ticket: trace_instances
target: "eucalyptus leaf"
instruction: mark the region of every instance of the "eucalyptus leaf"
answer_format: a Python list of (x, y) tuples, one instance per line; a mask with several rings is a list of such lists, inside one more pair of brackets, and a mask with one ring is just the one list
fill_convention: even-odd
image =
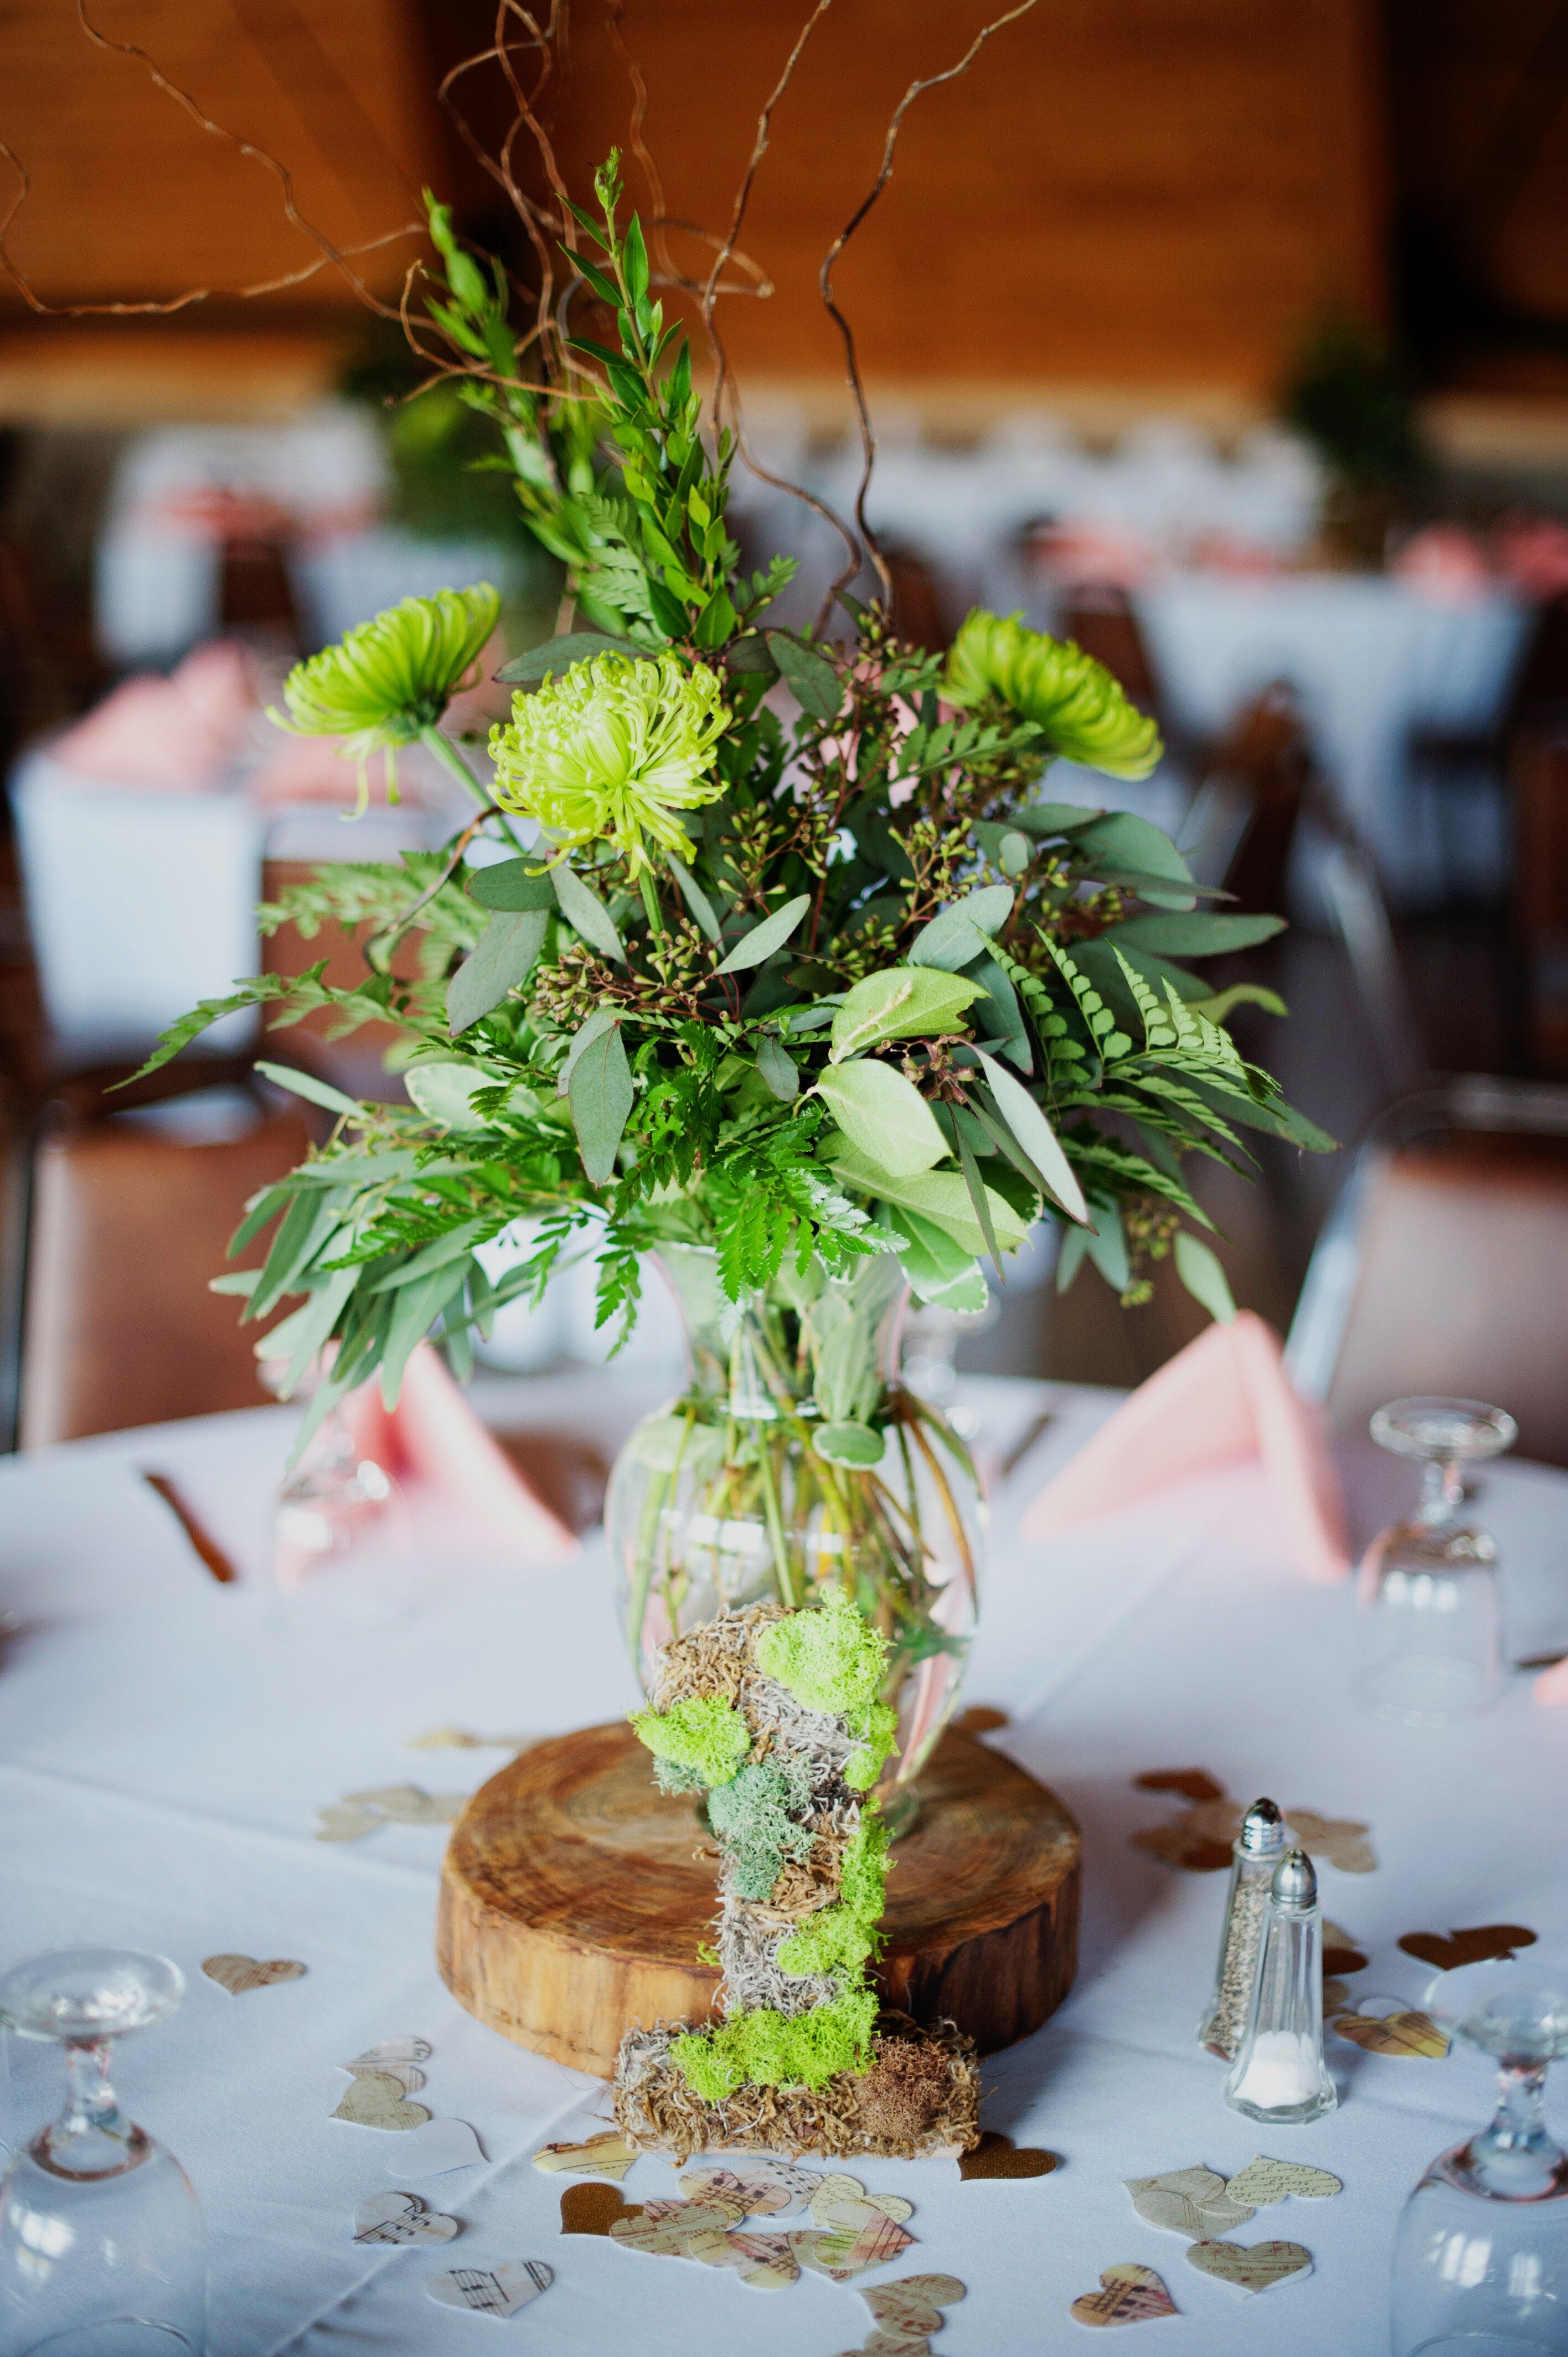
[(882, 1462), (886, 1452), (886, 1436), (859, 1421), (846, 1420), (813, 1427), (811, 1443), (814, 1453), (827, 1462), (869, 1469)]
[(935, 1037), (965, 1028), (965, 1011), (985, 993), (981, 984), (935, 967), (907, 966), (888, 968), (867, 976), (849, 990), (832, 1022), (832, 1056), (835, 1062), (886, 1039), (908, 1037)]
[(621, 938), (607, 909), (591, 888), (563, 860), (549, 871), (560, 911), (576, 932), (601, 953), (624, 965), (628, 957)]
[(811, 905), (811, 895), (804, 892), (789, 900), (746, 932), (714, 971), (721, 974), (750, 969), (759, 964), (779, 949), (801, 922)]
[(884, 1171), (897, 1178), (926, 1170), (946, 1155), (948, 1146), (932, 1112), (912, 1082), (892, 1066), (867, 1059), (828, 1068), (816, 1085), (843, 1135)]
[(1081, 830), (1105, 814), (1100, 808), (1077, 804), (1037, 802), (1026, 806), (1013, 814), (1012, 824), (1037, 841), (1067, 835)]
[(1188, 1293), (1208, 1310), (1217, 1322), (1230, 1323), (1237, 1315), (1236, 1307), (1223, 1267), (1209, 1246), (1184, 1229), (1176, 1237), (1174, 1253), (1176, 1273)]
[(757, 1052), (757, 1068), (772, 1095), (782, 1103), (791, 1102), (800, 1092), (800, 1075), (793, 1060), (777, 1039), (769, 1035), (763, 1039)]
[(977, 1052), (1003, 1119), (1060, 1205), (1076, 1222), (1089, 1224), (1088, 1208), (1078, 1180), (1043, 1110), (1017, 1077), (983, 1049)]
[(567, 1096), (573, 1069), (581, 1053), (616, 1024), (618, 1017), (614, 1009), (601, 1006), (594, 1011), (573, 1036), (556, 1077), (556, 1093), (562, 1097)]
[[(908, 1177), (893, 1177), (859, 1151), (846, 1137), (832, 1144), (828, 1161), (843, 1184), (904, 1210), (913, 1211), (945, 1232), (976, 1259), (987, 1248), (961, 1172), (931, 1169)], [(1004, 1254), (1016, 1251), (1027, 1232), (1027, 1225), (1002, 1197), (990, 1189), (988, 1204), (993, 1228)]]
[(816, 651), (807, 647), (783, 630), (770, 630), (764, 634), (779, 673), (807, 716), (826, 724), (836, 718), (843, 697), (841, 679), (833, 665)]
[(1168, 836), (1148, 821), (1131, 812), (1111, 812), (1077, 832), (1072, 849), (1088, 872), (1104, 883), (1136, 877), (1139, 894), (1162, 907), (1176, 909), (1191, 909), (1196, 897), (1188, 866)]
[(1132, 1273), (1130, 1256), (1121, 1213), (1118, 1209), (1098, 1206), (1095, 1230), (1088, 1234), (1089, 1256), (1106, 1281), (1119, 1295), (1126, 1290), (1131, 1282)]
[(448, 1128), (461, 1130), (483, 1127), (483, 1120), (472, 1111), (471, 1099), (473, 1092), (497, 1085), (491, 1075), (470, 1062), (432, 1061), (415, 1064), (404, 1070), (403, 1082), (410, 1099), (422, 1113)]
[(1006, 920), (1014, 908), (1015, 895), (1010, 886), (1001, 885), (978, 888), (958, 901), (946, 905), (917, 935), (908, 953), (909, 963), (955, 972), (968, 964), (988, 946), (986, 938), (995, 933)]
[(684, 863), (672, 853), (666, 853), (667, 863), (676, 878), (680, 889), (693, 916), (706, 937), (716, 945), (723, 940), (719, 920), (711, 903)]
[(1285, 928), (1283, 917), (1197, 910), (1187, 913), (1142, 913), (1111, 928), (1099, 937), (1122, 948), (1136, 946), (1156, 954), (1178, 957), (1216, 954), (1253, 946), (1273, 938)]
[(546, 673), (558, 673), (578, 662), (606, 653), (647, 657), (647, 651), (628, 640), (591, 631), (569, 633), (553, 639), (509, 661), (493, 675), (498, 682), (519, 685), (540, 683)]
[(446, 993), (449, 1033), (456, 1038), (500, 1004), (510, 990), (525, 983), (542, 948), (548, 920), (547, 911), (535, 908), (513, 913), (499, 912), (493, 914), (478, 945), (451, 977)]
[(510, 912), (553, 908), (556, 899), (548, 874), (531, 872), (528, 860), (520, 857), (498, 862), (470, 870), (466, 888), (468, 897), (483, 908)]
[(578, 1052), (571, 1071), (567, 1094), (585, 1171), (592, 1183), (604, 1186), (615, 1174), (617, 1154), (634, 1100), (634, 1088), (618, 1024), (613, 1021)]

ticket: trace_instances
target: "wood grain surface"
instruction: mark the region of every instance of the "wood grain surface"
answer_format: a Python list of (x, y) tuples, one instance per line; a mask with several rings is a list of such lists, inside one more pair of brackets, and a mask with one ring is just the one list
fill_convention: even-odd
[[(461, 2005), (501, 2034), (571, 2066), (607, 2078), (627, 2026), (709, 2016), (719, 1975), (696, 1958), (715, 1918), (717, 1850), (691, 1798), (661, 1795), (652, 1781), (647, 1752), (619, 1722), (553, 1738), (518, 1757), (475, 1794), (454, 1830), (443, 1873), (437, 1938), (439, 1969)], [(920, 1783), (920, 1818), (894, 1849), (880, 1984), (889, 2001), (920, 2019), (952, 2018), (987, 2052), (1030, 2034), (1067, 1996), (1076, 1965), (1080, 1852), (1079, 1831), (1057, 1798), (1012, 1762), (970, 1736), (950, 1730)]]

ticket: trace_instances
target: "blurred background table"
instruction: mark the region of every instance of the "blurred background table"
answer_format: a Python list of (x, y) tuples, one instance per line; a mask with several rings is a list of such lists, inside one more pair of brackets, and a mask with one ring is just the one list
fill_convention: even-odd
[[(0, 1860), (15, 1953), (91, 1938), (167, 1952), (191, 1977), (184, 2010), (122, 2051), (125, 2099), (186, 2162), (204, 2202), (213, 2250), (213, 2357), (338, 2349), (456, 2352), (479, 2329), (427, 2303), (422, 2281), (445, 2266), (539, 2256), (557, 2276), (525, 2328), (542, 2352), (618, 2348), (630, 2313), (646, 2357), (742, 2343), (767, 2357), (855, 2346), (865, 2314), (853, 2292), (807, 2276), (779, 2299), (557, 2230), (561, 2183), (529, 2166), (538, 2145), (603, 2125), (607, 2089), (481, 2030), (441, 1986), (431, 1947), (443, 1831), (390, 1825), (360, 1844), (316, 1844), (317, 1809), (381, 1781), (468, 1790), (503, 1761), (503, 1750), (410, 1749), (410, 1738), (448, 1727), (521, 1741), (615, 1716), (632, 1703), (599, 1535), (566, 1567), (532, 1575), (456, 1525), (422, 1530), (410, 1557), (347, 1568), (282, 1598), (260, 1577), (292, 1413), (264, 1409), (72, 1444), (0, 1469), (0, 1605), (17, 1620), (0, 1665)], [(1324, 1872), (1325, 1905), (1372, 1959), (1358, 1986), (1416, 1996), (1425, 1973), (1394, 1948), (1404, 1931), (1498, 1920), (1568, 1931), (1555, 1795), (1568, 1769), (1568, 1712), (1540, 1709), (1519, 1676), (1490, 1717), (1428, 1737), (1379, 1725), (1350, 1702), (1353, 1593), (1305, 1586), (1286, 1568), (1261, 1473), (1241, 1468), (1036, 1548), (1015, 1539), (1021, 1506), (1111, 1411), (1113, 1392), (977, 1379), (961, 1391), (993, 1460), (1049, 1421), (996, 1498), (991, 1575), (966, 1699), (1010, 1713), (995, 1741), (1061, 1794), (1084, 1828), (1086, 1917), (1078, 1986), (1043, 2031), (986, 2063), (985, 2124), (1063, 2157), (1047, 2181), (962, 2184), (951, 2164), (865, 2163), (865, 2179), (913, 2201), (918, 2267), (955, 2273), (970, 2288), (942, 2338), (955, 2351), (1054, 2346), (1102, 2266), (1134, 2258), (1162, 2273), (1181, 2312), (1168, 2341), (1195, 2357), (1256, 2357), (1261, 2311), (1186, 2266), (1180, 2243), (1135, 2219), (1120, 2180), (1200, 2162), (1232, 2171), (1263, 2146), (1340, 2174), (1346, 2197), (1268, 2219), (1313, 2249), (1314, 2276), (1268, 2298), (1268, 2346), (1283, 2357), (1385, 2357), (1388, 2257), (1398, 2208), (1427, 2159), (1487, 2115), (1490, 2076), (1480, 2056), (1403, 2064), (1329, 2042), (1342, 2107), (1313, 2132), (1265, 2133), (1227, 2111), (1193, 2034), (1218, 1940), (1224, 1878), (1176, 1875), (1128, 1844), (1173, 1805), (1131, 1783), (1151, 1768), (1200, 1762), (1231, 1790), (1371, 1822), (1377, 1873)], [(333, 2121), (345, 2058), (405, 2032), (431, 2040), (425, 2104), (478, 2130), (484, 2167), (420, 2182), (426, 2200), (465, 2221), (456, 2252), (366, 2251), (350, 2240), (355, 2201), (398, 2179), (396, 2136)], [(1486, 1473), (1484, 1510), (1509, 1565), (1511, 1652), (1568, 1641), (1563, 1546), (1568, 1475), (1504, 1459)], [(598, 1377), (493, 1383), (479, 1396), (495, 1424), (617, 1443), (658, 1384)], [(216, 1586), (137, 1469), (169, 1472), (247, 1576)], [(199, 1971), (215, 1950), (299, 1958), (304, 1979), (233, 2000)], [(30, 2050), (13, 2072), (10, 2120), (29, 2132), (54, 2104), (58, 2057)], [(1361, 1534), (1385, 1517), (1402, 1469), (1366, 1452), (1349, 1469)], [(636, 2166), (623, 2197), (674, 2191), (666, 2162)]]

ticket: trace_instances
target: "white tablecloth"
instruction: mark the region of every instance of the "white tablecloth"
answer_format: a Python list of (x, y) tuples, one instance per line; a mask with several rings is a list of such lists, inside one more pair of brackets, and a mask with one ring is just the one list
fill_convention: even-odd
[(1498, 716), (1528, 625), (1529, 608), (1504, 590), (1462, 603), (1443, 603), (1387, 576), (1326, 574), (1243, 581), (1204, 573), (1171, 573), (1140, 591), (1135, 603), (1157, 674), (1177, 722), (1206, 736), (1223, 732), (1243, 703), (1276, 678), (1289, 680), (1300, 695), (1327, 780), (1378, 861), (1392, 899), (1417, 906), (1462, 883), (1467, 892), (1501, 884), (1506, 853), (1495, 809), (1436, 811), (1406, 759), (1411, 729), (1485, 730)]
[[(542, 2357), (681, 2357), (744, 2349), (758, 2357), (822, 2357), (859, 2344), (869, 2320), (853, 2289), (813, 2277), (766, 2297), (723, 2275), (557, 2233), (561, 2184), (529, 2165), (537, 2145), (604, 2122), (607, 2091), (482, 2030), (446, 1995), (431, 1961), (440, 1829), (388, 1828), (359, 1846), (317, 1845), (313, 1812), (351, 1788), (411, 1780), (440, 1792), (479, 1781), (504, 1754), (407, 1749), (407, 1738), (444, 1725), (537, 1736), (613, 1716), (633, 1701), (596, 1537), (570, 1567), (531, 1577), (457, 1539), (378, 1581), (344, 1572), (292, 1599), (210, 1583), (135, 1468), (170, 1470), (228, 1542), (257, 1561), (290, 1412), (271, 1409), (70, 1446), (0, 1467), (0, 1604), (22, 1623), (0, 1666), (0, 1964), (75, 1941), (125, 1942), (167, 1952), (191, 1976), (185, 2009), (124, 2046), (120, 2075), (128, 2104), (187, 2163), (211, 2235), (213, 2357), (338, 2350), (439, 2357), (503, 2341), (502, 2327), (426, 2301), (424, 2279), (453, 2264), (543, 2258), (555, 2286), (505, 2330)], [(1326, 1908), (1371, 1954), (1357, 1986), (1415, 1996), (1425, 1975), (1393, 1946), (1402, 1932), (1503, 1920), (1568, 1931), (1561, 1825), (1568, 1715), (1536, 1708), (1521, 1678), (1485, 1721), (1428, 1737), (1380, 1727), (1348, 1700), (1353, 1598), (1302, 1584), (1283, 1563), (1262, 1475), (1240, 1469), (1037, 1549), (1013, 1536), (1026, 1496), (1104, 1416), (1114, 1394), (978, 1381), (964, 1387), (999, 1450), (1048, 1403), (1058, 1413), (999, 1501), (985, 1619), (967, 1692), (1013, 1713), (1002, 1744), (1061, 1792), (1084, 1826), (1086, 1919), (1078, 1986), (1040, 2034), (984, 2064), (986, 2123), (1063, 2156), (1047, 2179), (961, 2184), (952, 2163), (854, 2165), (867, 2183), (908, 2196), (918, 2245), (874, 2277), (940, 2269), (970, 2286), (934, 2344), (943, 2357), (1073, 2348), (1069, 2304), (1116, 2260), (1157, 2267), (1182, 2312), (1159, 2335), (1173, 2357), (1385, 2357), (1388, 2255), (1399, 2205), (1425, 2161), (1485, 2115), (1488, 2072), (1479, 2057), (1400, 2063), (1330, 2044), (1342, 2107), (1310, 2129), (1264, 2131), (1230, 2113), (1191, 2032), (1212, 1969), (1224, 1878), (1177, 1876), (1127, 1845), (1171, 1807), (1129, 1781), (1154, 1766), (1204, 1763), (1233, 1791), (1372, 1821), (1381, 1869), (1363, 1878), (1324, 1869)], [(342, 2059), (404, 2031), (432, 2040), (425, 2104), (477, 2128), (487, 2162), (418, 2188), (465, 2224), (447, 2250), (361, 2249), (349, 2239), (355, 2202), (399, 2179), (396, 2136), (334, 2121)], [(1139, 2221), (1120, 2180), (1201, 2162), (1230, 2172), (1261, 2151), (1327, 2166), (1346, 2180), (1343, 2198), (1261, 2212), (1240, 2240), (1287, 2234), (1314, 2251), (1315, 2274), (1252, 2300), (1194, 2272), (1178, 2240)], [(1506, 1461), (1487, 1473), (1485, 1510), (1513, 1568), (1514, 1652), (1563, 1635), (1565, 1476)], [(540, 1422), (570, 1415), (612, 1444), (639, 1404), (598, 1374), (535, 1388)], [(302, 1959), (306, 1977), (234, 1999), (200, 1975), (200, 1959), (218, 1949)], [(30, 2128), (56, 2093), (58, 2058), (29, 2049), (12, 2079), (12, 2111)], [(626, 2200), (674, 2190), (668, 2163), (650, 2157), (624, 2182)]]

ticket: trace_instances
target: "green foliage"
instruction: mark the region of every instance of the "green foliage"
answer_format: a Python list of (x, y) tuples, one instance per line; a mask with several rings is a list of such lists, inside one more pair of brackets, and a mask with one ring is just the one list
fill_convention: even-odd
[(796, 1819), (811, 1802), (811, 1773), (805, 1762), (776, 1755), (742, 1768), (733, 1781), (714, 1790), (709, 1804), (709, 1821), (724, 1846), (729, 1863), (733, 1894), (741, 1900), (765, 1901), (771, 1896), (784, 1861), (808, 1858), (813, 1846), (813, 1835)]
[(634, 1713), (630, 1721), (640, 1741), (659, 1759), (671, 1760), (678, 1767), (699, 1774), (709, 1787), (721, 1787), (734, 1779), (751, 1745), (745, 1719), (734, 1706), (716, 1696), (695, 1696), (676, 1703), (663, 1715), (650, 1709)]
[(754, 1647), (757, 1664), (808, 1708), (843, 1715), (856, 1734), (867, 1733), (869, 1709), (876, 1699), (886, 1670), (886, 1642), (878, 1631), (864, 1620), (843, 1589), (829, 1589), (822, 1605), (794, 1612), (767, 1625)]
[(709, 2031), (686, 2033), (671, 2041), (671, 2059), (704, 2102), (721, 2104), (746, 2085), (821, 2088), (840, 2072), (864, 2073), (870, 2066), (878, 2001), (874, 1991), (859, 1987), (800, 2014), (789, 2018), (764, 2007), (738, 2014)]

